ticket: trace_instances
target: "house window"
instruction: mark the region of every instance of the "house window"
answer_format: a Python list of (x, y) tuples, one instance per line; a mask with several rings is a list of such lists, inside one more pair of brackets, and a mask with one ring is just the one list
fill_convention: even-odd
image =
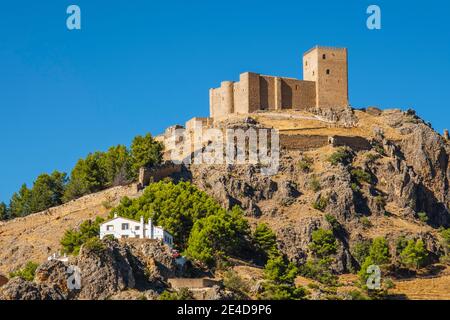
[(113, 231), (114, 230), (114, 226), (112, 225), (107, 225), (107, 231)]
[(327, 75), (331, 74), (330, 73), (330, 69), (327, 69), (326, 72)]
[(140, 226), (135, 226), (135, 230), (140, 230)]
[(128, 238), (130, 236), (126, 235), (122, 235), (122, 238)]
[(325, 61), (326, 58), (326, 54), (323, 54), (322, 57)]
[(129, 224), (127, 223), (122, 223), (122, 230), (129, 230)]
[(140, 238), (140, 235), (136, 235), (135, 238)]

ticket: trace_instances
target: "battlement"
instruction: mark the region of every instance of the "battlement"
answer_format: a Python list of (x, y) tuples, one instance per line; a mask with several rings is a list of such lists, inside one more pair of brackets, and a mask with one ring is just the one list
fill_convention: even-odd
[(294, 78), (271, 76), (249, 72), (241, 73), (239, 81), (222, 81), (221, 87), (210, 89), (210, 118), (218, 118), (225, 117), (230, 114), (248, 114), (263, 110), (281, 110), (285, 109), (300, 110), (306, 110), (310, 108), (348, 108), (348, 82), (347, 59), (347, 48), (317, 46), (307, 51), (303, 57), (303, 67), (304, 81)]

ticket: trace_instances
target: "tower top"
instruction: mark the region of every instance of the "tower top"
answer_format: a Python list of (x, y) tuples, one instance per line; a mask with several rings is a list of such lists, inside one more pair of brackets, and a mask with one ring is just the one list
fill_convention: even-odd
[(315, 50), (335, 51), (345, 51), (348, 49), (344, 47), (322, 46), (316, 45), (308, 50), (304, 53), (304, 56)]

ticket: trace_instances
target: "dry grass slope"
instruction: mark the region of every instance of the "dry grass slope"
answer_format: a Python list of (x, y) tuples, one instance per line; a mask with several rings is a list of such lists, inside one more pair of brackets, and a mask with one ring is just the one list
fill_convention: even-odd
[(118, 203), (122, 197), (127, 196), (131, 198), (138, 196), (137, 187), (134, 185), (116, 187), (94, 194), (88, 195), (51, 209), (7, 222), (0, 223), (0, 273), (6, 274), (15, 269), (21, 266), (30, 260), (41, 263), (45, 261), (49, 255), (59, 250), (60, 246), (59, 242), (63, 235), (66, 229), (77, 227), (85, 220), (94, 218), (98, 216), (104, 217), (107, 216), (110, 207)]

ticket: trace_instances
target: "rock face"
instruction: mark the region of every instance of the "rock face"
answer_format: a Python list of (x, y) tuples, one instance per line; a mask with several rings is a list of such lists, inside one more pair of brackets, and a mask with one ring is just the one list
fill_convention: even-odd
[[(15, 277), (0, 289), (0, 295), (2, 299), (38, 300), (49, 299), (53, 300), (60, 299), (87, 299), (92, 300), (114, 298), (118, 299), (126, 298), (127, 294), (120, 294), (125, 290), (135, 289), (135, 293), (128, 296), (137, 297), (144, 295), (148, 298), (165, 289), (167, 277), (180, 273), (168, 247), (156, 241), (141, 240), (121, 243), (113, 240), (104, 240), (101, 247), (82, 247), (78, 256), (67, 264), (56, 260), (49, 261), (43, 264), (36, 270), (34, 282), (26, 281)], [(80, 285), (76, 286), (77, 281), (74, 276), (74, 270), (76, 270)]]
[(80, 269), (81, 281), (81, 289), (78, 295), (78, 299), (105, 299), (116, 292), (135, 287), (136, 283), (131, 263), (128, 256), (129, 252), (126, 247), (114, 241), (105, 241), (106, 248), (101, 250), (94, 248), (82, 248), (76, 262), (76, 266)]
[(1, 288), (0, 293), (0, 300), (61, 300), (65, 297), (56, 289), (45, 285), (39, 284), (24, 280), (20, 278), (14, 278)]
[[(255, 225), (261, 217), (276, 231), (280, 249), (293, 261), (300, 265), (308, 258), (312, 231), (322, 227), (329, 228), (326, 216), (335, 217), (341, 229), (338, 235), (339, 247), (334, 268), (336, 272), (345, 272), (358, 267), (351, 253), (356, 242), (379, 236), (386, 236), (393, 244), (399, 237), (422, 238), (431, 254), (436, 255), (440, 250), (437, 228), (450, 226), (450, 160), (450, 144), (411, 111), (390, 110), (386, 111), (371, 109), (369, 113), (349, 110), (343, 113), (315, 110), (316, 114), (343, 127), (368, 126), (367, 121), (362, 125), (360, 120), (370, 116), (372, 127), (362, 128), (369, 131), (364, 138), (370, 145), (368, 150), (356, 149), (349, 150), (352, 160), (348, 163), (332, 165), (327, 159), (337, 148), (330, 150), (325, 147), (311, 153), (292, 150), (281, 150), (279, 172), (274, 176), (263, 176), (258, 165), (190, 165), (189, 170), (193, 182), (228, 208), (237, 205), (242, 207)], [(299, 167), (299, 161), (311, 157), (311, 168)], [(428, 217), (426, 223), (417, 219), (424, 214)], [(235, 121), (231, 126), (239, 126)], [(313, 205), (323, 203), (323, 207)], [(366, 220), (365, 226), (360, 222)]]
[[(340, 136), (347, 131), (352, 136), (361, 135), (370, 145), (367, 151), (360, 148), (346, 150), (347, 161), (330, 161), (331, 156), (343, 151), (330, 145), (315, 150), (303, 151), (286, 149), (280, 152), (279, 172), (272, 176), (262, 175), (259, 165), (191, 165), (183, 170), (184, 178), (190, 180), (229, 210), (236, 204), (242, 207), (253, 227), (260, 222), (268, 223), (277, 235), (279, 249), (293, 262), (300, 266), (311, 257), (310, 246), (313, 232), (320, 228), (332, 229), (339, 243), (331, 268), (336, 273), (344, 273), (359, 268), (352, 250), (362, 242), (381, 236), (387, 239), (395, 260), (396, 244), (399, 239), (422, 239), (430, 255), (430, 262), (436, 261), (443, 249), (439, 238), (438, 227), (450, 227), (450, 144), (411, 111), (368, 109), (368, 113), (349, 110), (339, 113), (331, 111), (315, 111), (321, 118), (337, 122), (336, 130)], [(130, 239), (125, 242), (103, 240), (103, 247), (83, 247), (78, 257), (69, 263), (80, 271), (81, 287), (77, 291), (69, 288), (67, 266), (57, 261), (46, 262), (37, 269), (34, 283), (15, 278), (0, 288), (0, 299), (154, 299), (166, 286), (167, 277), (182, 276), (183, 270), (179, 270), (168, 248), (156, 242)], [(225, 121), (224, 127), (239, 128), (260, 127), (255, 119)], [(202, 299), (226, 299), (228, 294), (219, 288), (198, 292)], [(31, 247), (12, 247), (11, 255), (20, 255)], [(350, 130), (357, 125), (361, 126), (355, 133)]]

